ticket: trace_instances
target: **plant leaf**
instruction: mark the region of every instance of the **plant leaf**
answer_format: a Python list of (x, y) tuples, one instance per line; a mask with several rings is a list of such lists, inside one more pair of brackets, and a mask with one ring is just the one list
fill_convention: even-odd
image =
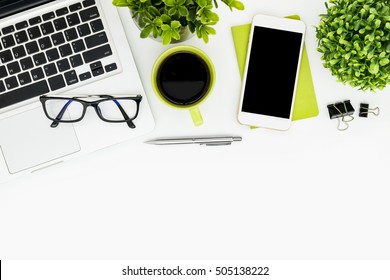
[(172, 21), (171, 23), (171, 27), (172, 29), (176, 29), (180, 28), (181, 25), (179, 21)]
[(369, 71), (373, 74), (377, 74), (379, 71), (379, 64), (378, 64), (374, 62), (373, 61), (370, 65)]
[(384, 66), (390, 63), (390, 59), (388, 58), (382, 58), (379, 63), (381, 66)]
[(173, 16), (177, 13), (177, 9), (173, 7), (174, 8), (172, 8), (168, 10), (168, 14), (169, 16)]
[(170, 30), (170, 26), (166, 24), (163, 24), (161, 27), (161, 28), (163, 31), (167, 31)]
[(162, 37), (162, 41), (163, 45), (167, 45), (170, 44), (171, 40), (171, 37), (170, 33), (166, 33), (164, 34), (163, 32)]
[(219, 16), (215, 13), (210, 10), (206, 10), (204, 13), (204, 15), (209, 19), (207, 20), (215, 22), (219, 21)]
[(146, 25), (142, 30), (140, 34), (140, 37), (143, 38), (147, 38), (149, 36), (153, 29), (153, 26), (151, 25)]
[(245, 8), (244, 4), (242, 2), (238, 1), (234, 1), (231, 6), (231, 7), (236, 9), (239, 10), (244, 10)]
[(162, 14), (160, 18), (161, 18), (161, 20), (165, 23), (169, 23), (171, 21), (171, 17), (165, 14)]
[(189, 13), (186, 7), (180, 6), (178, 9), (180, 16), (182, 16), (186, 17)]
[(127, 1), (128, 0), (113, 0), (112, 3), (114, 6), (123, 7), (127, 7), (129, 5)]
[(175, 0), (164, 0), (164, 4), (165, 2), (166, 6), (173, 7), (175, 4), (176, 3)]

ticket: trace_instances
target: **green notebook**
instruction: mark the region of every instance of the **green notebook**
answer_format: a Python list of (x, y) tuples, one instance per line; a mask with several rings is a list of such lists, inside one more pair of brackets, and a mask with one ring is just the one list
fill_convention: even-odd
[[(294, 121), (317, 116), (319, 112), (310, 68), (306, 47), (304, 46), (298, 80), (296, 95), (294, 104), (292, 120)], [(242, 78), (244, 74), (245, 65), (251, 25), (246, 23), (245, 25), (235, 26), (232, 27), (232, 33), (235, 46), (236, 54), (240, 73)], [(300, 17), (296, 15), (290, 16), (287, 18), (300, 19)]]

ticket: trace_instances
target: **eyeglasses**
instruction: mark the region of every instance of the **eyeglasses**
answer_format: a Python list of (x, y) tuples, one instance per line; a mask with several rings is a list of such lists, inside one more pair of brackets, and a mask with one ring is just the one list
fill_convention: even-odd
[(40, 98), (45, 114), (52, 122), (51, 127), (55, 128), (60, 123), (73, 123), (82, 120), (85, 115), (87, 107), (92, 106), (101, 120), (112, 123), (121, 123), (126, 122), (130, 128), (135, 128), (133, 121), (138, 115), (139, 109), (139, 105), (142, 100), (142, 95), (133, 95), (116, 97), (108, 95), (97, 95), (75, 96), (71, 97), (43, 95)]

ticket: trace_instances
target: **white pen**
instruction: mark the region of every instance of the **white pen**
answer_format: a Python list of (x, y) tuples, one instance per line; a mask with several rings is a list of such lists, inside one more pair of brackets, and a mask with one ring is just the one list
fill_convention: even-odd
[(203, 145), (210, 146), (229, 145), (234, 142), (242, 141), (242, 137), (234, 136), (221, 136), (219, 137), (196, 137), (174, 138), (162, 138), (150, 140), (145, 142), (145, 143), (149, 144), (160, 145), (165, 145), (186, 144), (198, 144)]

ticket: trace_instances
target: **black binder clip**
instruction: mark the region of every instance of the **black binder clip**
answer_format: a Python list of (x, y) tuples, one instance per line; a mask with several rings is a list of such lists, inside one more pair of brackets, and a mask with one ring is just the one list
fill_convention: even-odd
[[(349, 125), (348, 123), (355, 119), (354, 118), (353, 116), (352, 116), (355, 111), (349, 100), (345, 100), (347, 101), (340, 102), (333, 104), (328, 105), (327, 107), (329, 112), (330, 119), (334, 119), (337, 118), (338, 122), (337, 130), (344, 131), (348, 129)], [(341, 126), (340, 118), (343, 123), (344, 123), (345, 127), (343, 129)]]
[(359, 113), (359, 117), (363, 117), (367, 118), (368, 116), (368, 114), (375, 114), (373, 115), (378, 116), (380, 112), (379, 108), (378, 107), (371, 109), (373, 108), (369, 108), (369, 104), (365, 103), (361, 103), (360, 106)]

